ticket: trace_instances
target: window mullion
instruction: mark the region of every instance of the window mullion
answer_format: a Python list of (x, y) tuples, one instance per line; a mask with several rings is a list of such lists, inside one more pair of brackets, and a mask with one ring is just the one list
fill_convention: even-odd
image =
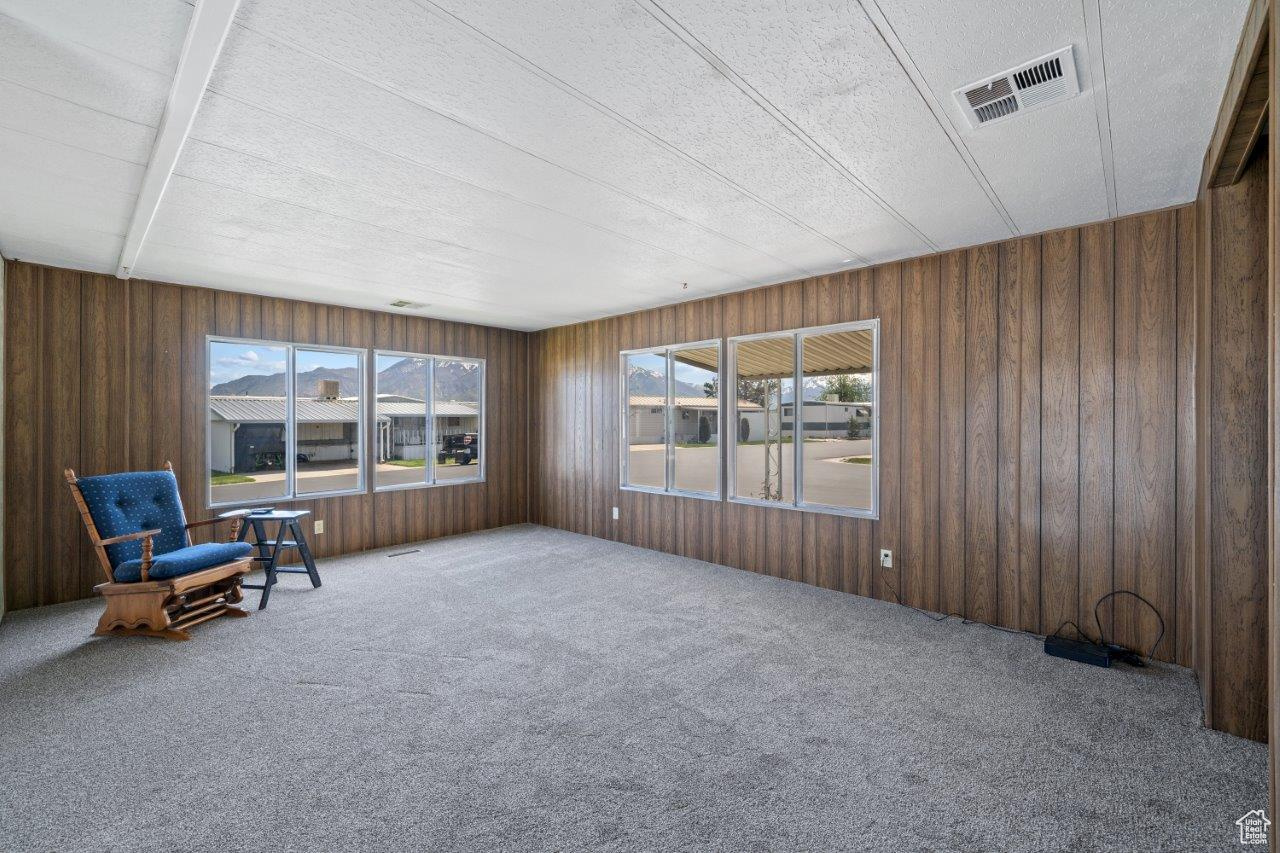
[(803, 376), (803, 346), (804, 336), (798, 333), (794, 336), (793, 345), (794, 370), (793, 413), (793, 505), (798, 506), (803, 505), (803, 478), (804, 474), (803, 457), (804, 425), (803, 400), (804, 395)]
[(286, 348), (286, 370), (285, 385), (286, 407), (285, 417), (286, 421), (285, 462), (286, 484), (287, 498), (296, 498), (296, 348), (290, 344)]
[(666, 444), (667, 462), (667, 491), (670, 492), (676, 488), (676, 411), (674, 403), (676, 399), (675, 392), (676, 387), (675, 376), (676, 357), (674, 350), (667, 350), (667, 405), (665, 410), (667, 421), (667, 440)]
[(426, 396), (426, 420), (425, 433), (427, 442), (424, 451), (427, 458), (424, 468), (426, 473), (426, 483), (431, 485), (436, 483), (436, 435), (434, 410), (436, 357), (431, 357), (428, 361), (428, 370)]

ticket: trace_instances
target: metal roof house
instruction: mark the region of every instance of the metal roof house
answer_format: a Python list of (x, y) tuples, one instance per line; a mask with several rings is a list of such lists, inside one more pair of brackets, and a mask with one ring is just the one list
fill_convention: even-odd
[[(284, 425), (288, 414), (284, 397), (213, 395), (209, 397), (210, 465), (215, 472), (244, 473), (283, 466), (285, 450)], [(298, 398), (295, 403), (298, 455), (310, 462), (337, 462), (355, 460), (360, 448), (358, 427), (361, 416), (361, 401), (354, 397), (333, 397)], [(379, 395), (376, 404), (376, 441), (378, 460), (427, 458), (426, 402), (401, 395)], [(471, 402), (437, 401), (434, 407), (434, 433), (438, 444), (445, 435), (478, 431), (479, 406)]]

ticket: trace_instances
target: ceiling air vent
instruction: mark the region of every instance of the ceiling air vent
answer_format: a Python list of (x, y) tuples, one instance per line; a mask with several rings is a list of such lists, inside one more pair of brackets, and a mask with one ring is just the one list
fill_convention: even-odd
[(1068, 46), (1038, 59), (958, 89), (953, 94), (974, 129), (1025, 112), (1071, 98), (1080, 92), (1072, 47)]

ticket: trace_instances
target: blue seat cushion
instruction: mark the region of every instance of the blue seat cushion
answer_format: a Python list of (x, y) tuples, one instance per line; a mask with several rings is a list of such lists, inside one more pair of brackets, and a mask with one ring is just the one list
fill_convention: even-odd
[[(160, 533), (153, 538), (153, 557), (187, 547), (189, 541), (185, 527), (186, 523), (176, 479), (170, 470), (120, 473), (79, 478), (77, 483), (100, 538), (105, 539), (152, 529), (160, 529)], [(141, 539), (107, 546), (105, 550), (111, 565), (116, 568), (126, 561), (141, 559)]]
[[(253, 547), (247, 542), (206, 543), (184, 547), (155, 557), (149, 570), (149, 579), (156, 580), (173, 578), (237, 560), (251, 553)], [(133, 582), (141, 580), (141, 558), (123, 561), (114, 570), (114, 577), (117, 582)]]

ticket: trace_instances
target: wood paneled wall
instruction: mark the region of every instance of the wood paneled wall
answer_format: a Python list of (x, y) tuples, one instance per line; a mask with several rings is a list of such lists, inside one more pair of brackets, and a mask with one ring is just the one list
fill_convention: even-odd
[(189, 518), (204, 517), (206, 334), (483, 357), (487, 358), (486, 483), (292, 502), (326, 521), (326, 533), (311, 538), (317, 555), (333, 555), (526, 521), (526, 333), (192, 287), (185, 287), (7, 262), (4, 431), (5, 579), (7, 606), (14, 609), (84, 598), (102, 578), (61, 474), (65, 466), (84, 474), (155, 468), (170, 459), (174, 464)]
[(1267, 730), (1268, 552), (1268, 155), (1255, 156), (1237, 184), (1205, 190), (1197, 204), (1200, 268), (1198, 296), (1197, 492), (1196, 619), (1197, 643), (1194, 665), (1200, 677), (1208, 725), (1255, 739), (1264, 739)]
[[(1069, 619), (1094, 636), (1093, 603), (1111, 589), (1132, 589), (1152, 601), (1164, 617), (1167, 632), (1155, 655), (1189, 666), (1193, 658), (1195, 208), (1190, 206), (908, 261), (778, 285), (533, 334), (530, 347), (531, 436), (530, 517), (536, 522), (844, 591), (891, 600), (1012, 628), (1049, 633)], [(618, 350), (875, 317), (881, 318), (881, 517), (874, 521), (619, 490)], [(1159, 633), (1154, 616), (1127, 597), (1102, 606), (1104, 628), (1118, 642), (1146, 649)], [(894, 569), (879, 568), (878, 550), (894, 550)]]

